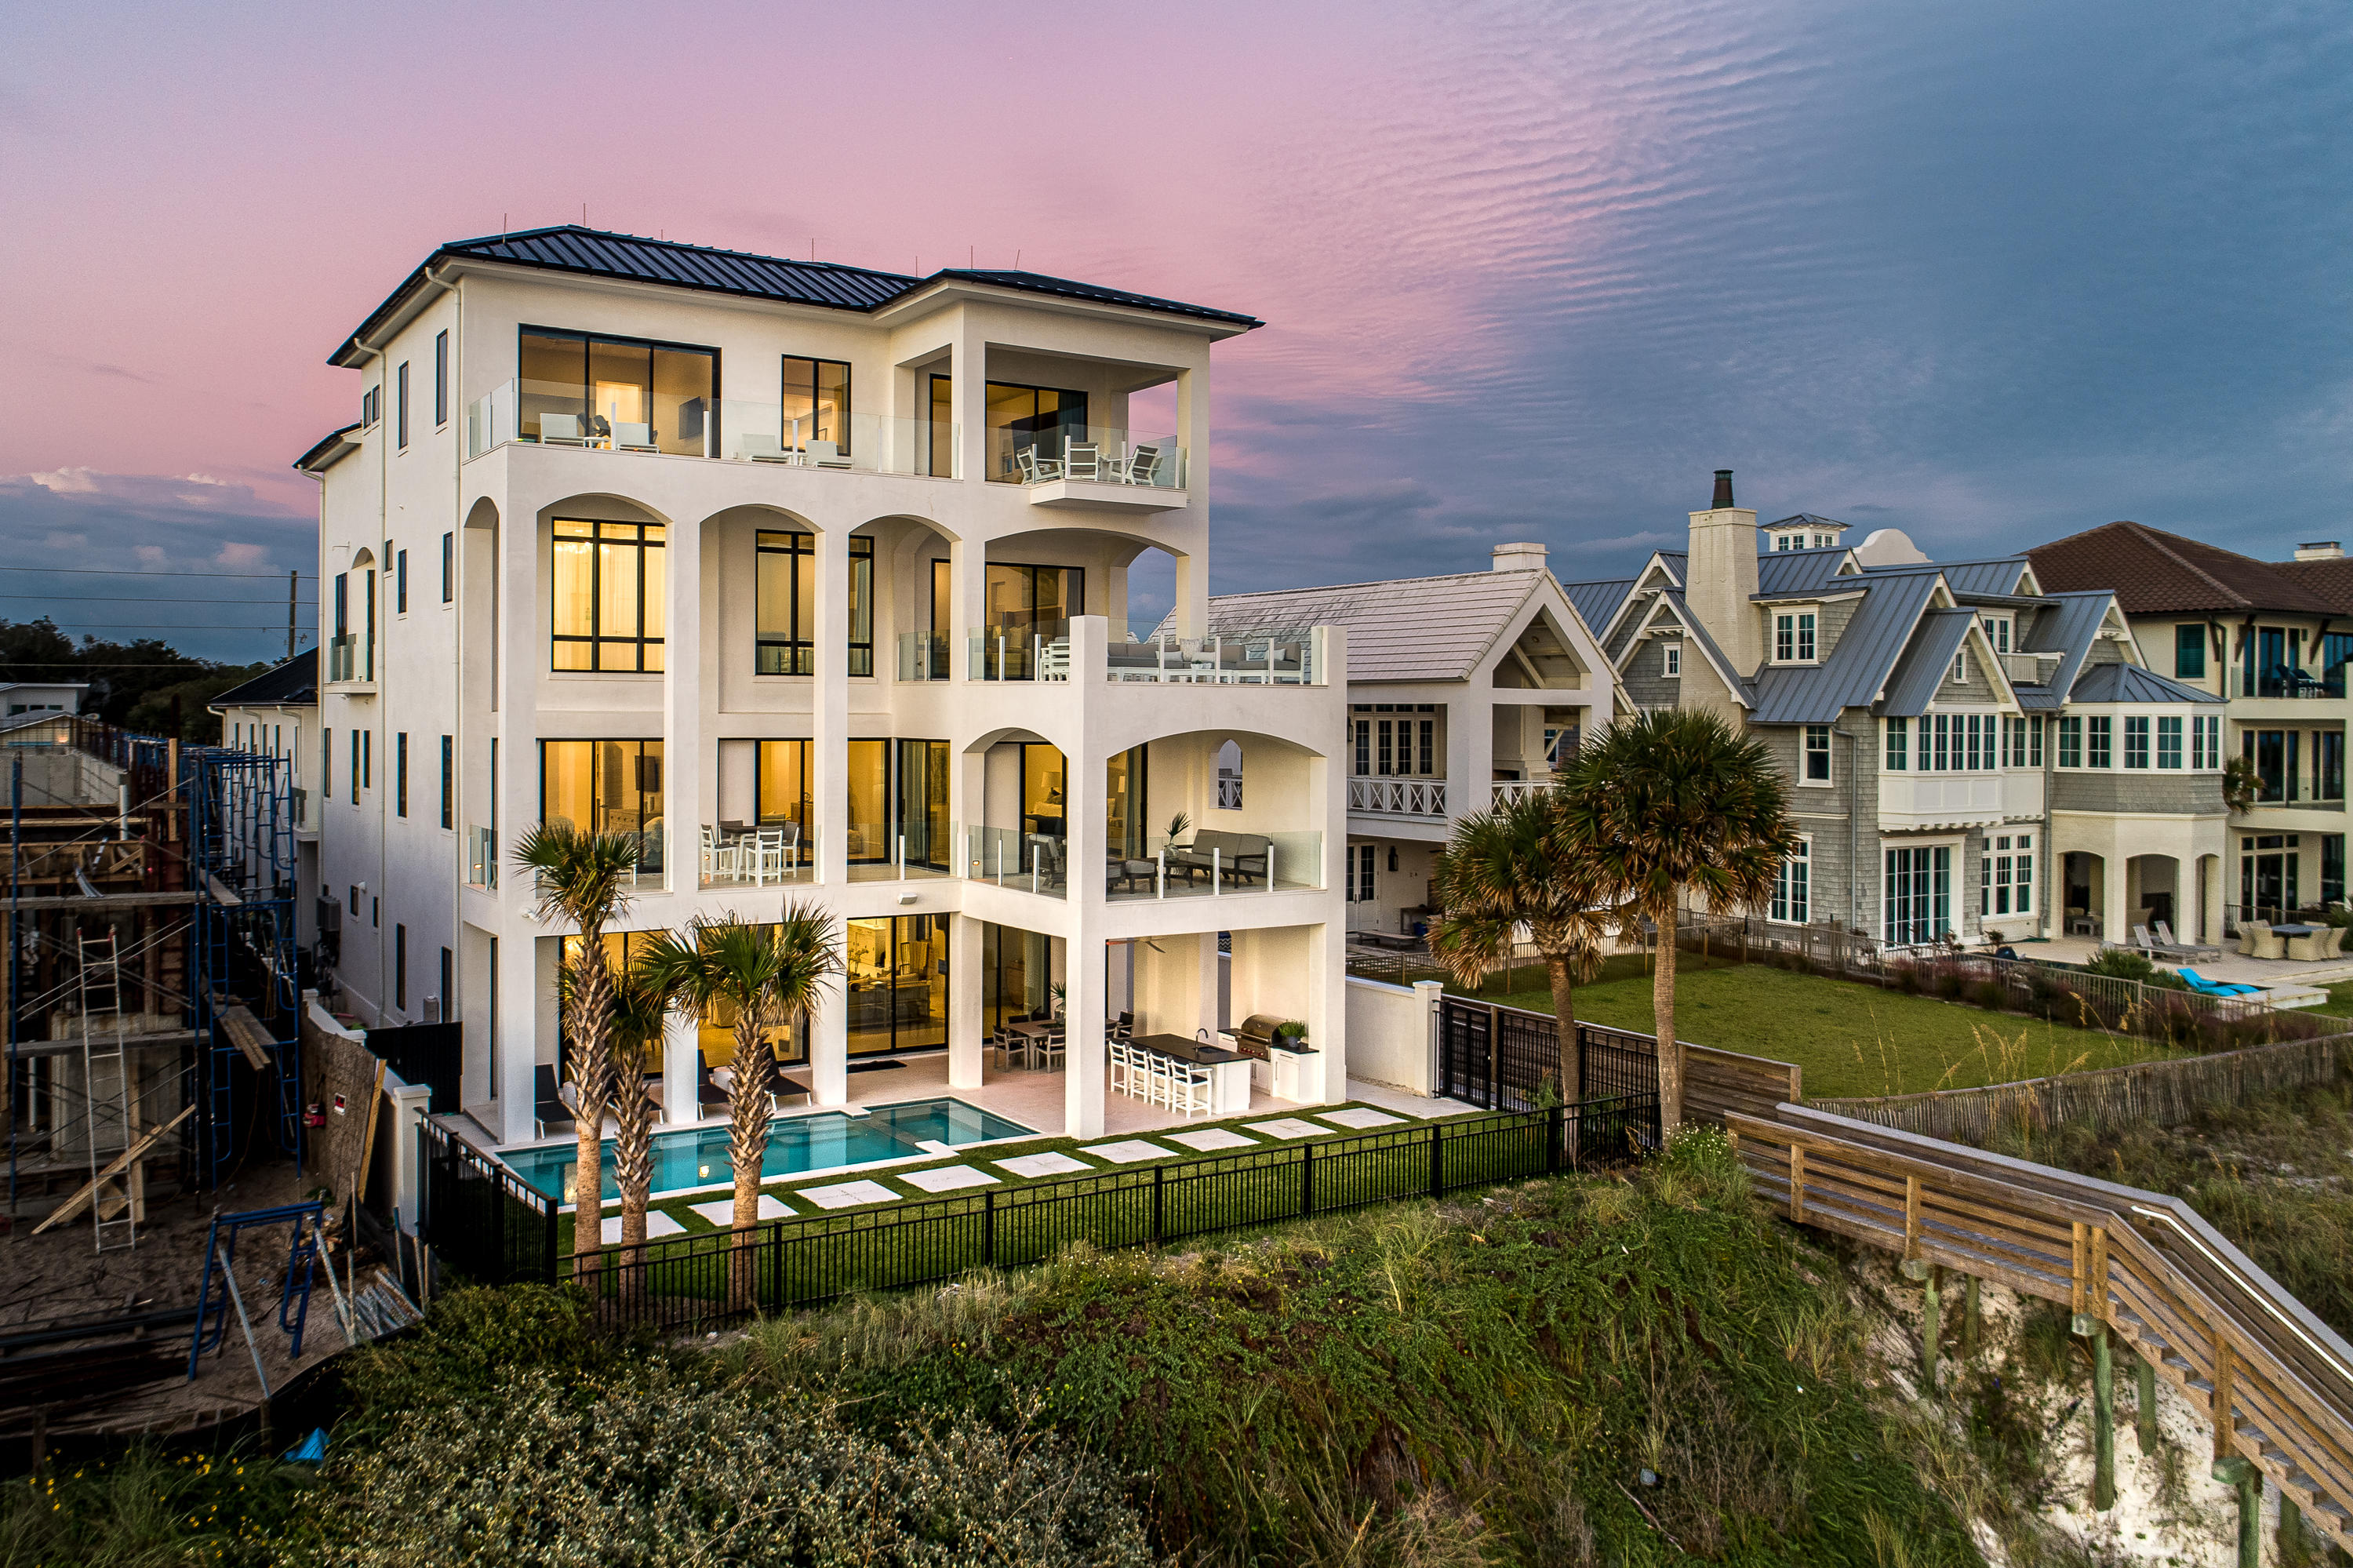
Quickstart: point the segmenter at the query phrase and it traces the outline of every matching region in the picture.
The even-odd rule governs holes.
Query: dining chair
[[[1066,1065],[1066,1037],[1058,1030],[1037,1042],[1036,1051],[1039,1065],[1046,1071],[1062,1071]]]
[[[2248,956],[2267,959],[2285,959],[2288,955],[2284,940],[2265,925],[2255,925],[2244,928],[2251,945]]]
[[[739,847],[738,853],[745,858],[740,873],[749,874],[758,885],[764,885],[772,874],[781,881],[784,872],[785,850],[783,830],[765,827],[754,831],[748,848]]]

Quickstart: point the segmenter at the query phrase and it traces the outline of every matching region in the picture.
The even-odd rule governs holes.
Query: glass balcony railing
[[[1104,869],[1106,896],[1117,901],[1237,895],[1271,891],[1313,891],[1324,886],[1323,834],[1314,831],[1269,833],[1203,830],[1180,842],[1155,836],[1144,840],[1141,853],[1108,854]],[[965,877],[1055,897],[1067,897],[1070,879],[1066,841],[1060,836],[997,827],[974,827],[965,832]]]
[[[944,633],[923,632],[901,632],[897,640],[897,678],[903,682],[946,681],[951,673],[955,639]]]
[[[1067,896],[1068,883],[1064,839],[1043,833],[1025,833],[1018,829],[976,826],[965,831],[964,875],[968,879],[993,883],[1053,897]]]
[[[649,410],[633,393],[597,410],[578,387],[518,378],[501,384],[468,406],[467,449],[470,460],[510,441],[590,450],[730,460],[851,471],[956,477],[956,426],[868,414],[817,415],[789,411],[780,404],[744,400],[657,399]]]
[[[1175,490],[1186,488],[1187,453],[1173,435],[1134,431],[1116,427],[1071,425],[1032,431],[997,428],[989,429],[986,454],[987,476],[993,482],[1032,485],[1062,481]]]
[[[358,633],[350,633],[330,639],[328,644],[328,680],[331,683],[371,680],[375,678],[373,640]]]
[[[1117,683],[1307,685],[1324,684],[1324,637],[1321,628],[1302,630],[1188,639],[1170,637],[1106,643],[1103,677]],[[976,630],[965,635],[965,667],[969,680],[1066,682],[1071,678],[1071,645],[1068,620],[1013,623]],[[901,636],[901,680],[945,680],[944,640],[936,633],[910,633]]]
[[[1008,623],[972,630],[965,635],[967,679],[978,681],[1035,681],[1067,682],[1071,672],[1071,622],[1065,619]]]

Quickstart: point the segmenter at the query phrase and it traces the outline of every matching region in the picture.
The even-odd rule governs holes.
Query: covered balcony
[[[1090,673],[1118,684],[1325,685],[1324,638],[1320,628],[1193,638],[1165,634],[1107,642],[1101,670]],[[943,681],[958,663],[971,681],[1067,683],[1073,675],[1072,640],[1068,618],[1039,619],[1013,610],[958,637],[938,632],[902,632],[899,638],[898,678],[902,681]]]

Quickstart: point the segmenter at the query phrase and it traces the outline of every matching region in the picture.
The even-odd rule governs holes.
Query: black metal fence
[[[451,1266],[480,1284],[554,1283],[557,1277],[557,1202],[527,1184],[514,1171],[433,1121],[420,1123],[421,1205],[419,1234]]]
[[[428,1114],[440,1115],[459,1110],[459,1090],[463,1052],[462,1026],[454,1022],[375,1028],[367,1032],[366,1042],[369,1051],[385,1063],[406,1084],[429,1087]]]
[[[1437,1094],[1493,1110],[1528,1110],[1546,1097],[1544,1086],[1549,1083],[1557,1097],[1560,1061],[1556,1021],[1541,1013],[1461,998],[1444,997],[1440,1001],[1440,1078]],[[1587,1101],[1657,1093],[1658,1080],[1655,1047],[1651,1036],[1581,1022],[1577,1026],[1580,1097]]]
[[[1037,1264],[1074,1241],[1113,1249],[1168,1243],[1567,1171],[1612,1169],[1631,1162],[1659,1139],[1658,1106],[1654,1091],[1582,1105],[1438,1122],[1412,1128],[916,1203],[865,1215],[816,1216],[651,1243],[634,1259],[608,1248],[593,1262],[614,1327],[699,1330],[759,1311],[812,1305],[855,1291],[904,1287],[950,1281],[976,1267]]]

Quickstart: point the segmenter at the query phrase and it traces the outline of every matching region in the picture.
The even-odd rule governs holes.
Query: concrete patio
[[[2187,965],[2206,979],[2221,982],[2253,985],[2270,991],[2325,992],[2326,987],[2339,981],[2353,980],[2353,955],[2344,955],[2326,962],[2260,959],[2240,954],[2233,946],[2226,946],[2220,956],[2208,959],[2189,959]],[[2075,964],[2086,963],[2107,945],[2094,939],[2066,937],[2017,946],[2021,958]],[[2184,964],[2160,960],[2160,967],[2177,970]]]

